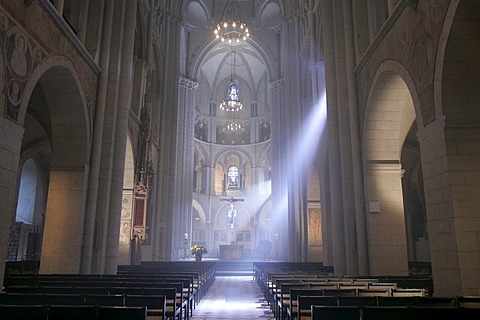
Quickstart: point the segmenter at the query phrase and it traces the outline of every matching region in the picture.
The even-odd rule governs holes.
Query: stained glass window
[[[239,185],[239,170],[237,166],[230,166],[228,170],[227,177],[228,175],[228,186],[231,188],[237,188]]]

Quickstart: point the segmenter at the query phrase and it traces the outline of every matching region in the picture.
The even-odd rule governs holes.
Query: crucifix
[[[230,205],[230,206],[227,212],[227,225],[232,229],[234,228],[235,224],[235,219],[237,215],[237,210],[235,207],[235,202],[240,201],[244,201],[244,199],[236,198],[232,197],[230,198],[222,198],[219,200],[224,201],[229,201]]]

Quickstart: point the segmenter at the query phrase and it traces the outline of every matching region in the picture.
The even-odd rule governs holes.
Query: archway
[[[421,160],[425,175],[427,217],[428,221],[431,250],[432,269],[436,295],[465,295],[478,293],[480,282],[478,276],[480,272],[479,247],[476,240],[480,231],[478,209],[480,205],[480,180],[477,175],[480,170],[480,115],[478,107],[480,96],[479,92],[480,66],[478,58],[480,54],[477,44],[480,37],[479,23],[480,19],[479,2],[459,0],[450,2],[441,34],[437,53],[434,88],[435,119],[419,131],[419,136],[422,153],[430,155]]]
[[[367,213],[367,228],[370,274],[375,275],[387,274],[396,275],[405,275],[409,274],[408,265],[408,255],[405,219],[405,212],[403,202],[402,181],[403,169],[401,159],[402,149],[409,131],[416,119],[412,96],[405,80],[399,75],[398,71],[402,73],[404,77],[408,77],[408,73],[393,62],[387,62],[382,65],[377,72],[368,99],[363,132],[364,153],[363,160],[365,164]]]
[[[48,193],[46,197],[45,223],[42,244],[40,268],[41,273],[79,273],[82,254],[82,246],[86,191],[85,188],[88,171],[89,137],[89,114],[87,110],[87,104],[80,88],[80,82],[73,66],[67,59],[58,57],[48,59],[36,68],[32,74],[30,82],[26,86],[23,99],[25,103],[19,114],[19,120],[28,122],[30,118],[34,119],[42,130],[33,131],[35,126],[26,129],[22,144],[22,154],[26,155],[36,148],[42,149],[51,148],[51,157],[45,165],[48,169]]]

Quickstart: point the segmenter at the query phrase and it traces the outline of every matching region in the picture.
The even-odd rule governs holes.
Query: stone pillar
[[[0,151],[3,161],[0,162],[0,187],[2,191],[0,195],[0,254],[2,258],[0,264],[0,283],[3,283],[5,267],[5,258],[7,255],[11,224],[15,219],[18,183],[19,179],[18,174],[21,143],[24,132],[23,126],[13,122],[4,117],[0,117],[0,135],[5,143],[0,144]]]
[[[376,12],[376,6],[375,1],[377,0],[367,0],[368,21],[369,39],[369,43],[372,43],[377,33],[377,26],[378,24]]]
[[[89,4],[90,0],[84,0],[81,2],[81,6],[80,10],[81,10],[79,18],[79,26],[78,37],[81,42],[85,44],[88,20],[88,18]]]
[[[273,233],[272,244],[273,242],[272,255],[272,259],[287,259],[288,249],[286,246],[288,242],[287,216],[288,212],[287,208],[287,169],[286,160],[283,153],[284,149],[282,138],[284,134],[284,122],[287,118],[282,113],[282,109],[278,112],[272,113],[271,137],[272,145],[272,212],[270,218]],[[284,81],[281,79],[269,83],[269,100],[272,105],[279,106],[282,100],[282,90],[284,87]]]
[[[96,224],[95,222],[98,203],[100,195],[99,192],[100,180],[104,179],[100,174],[104,175],[105,171],[101,171],[101,166],[104,142],[103,138],[106,107],[106,102],[108,89],[110,53],[114,11],[114,0],[108,0],[105,2],[104,19],[104,23],[100,30],[103,35],[101,47],[98,49],[101,53],[99,63],[102,70],[98,83],[97,98],[97,103],[95,111],[95,120],[93,128],[92,153],[90,165],[90,174],[88,188],[86,217],[84,224],[83,246],[81,273],[91,273],[93,267],[94,241]]]
[[[449,122],[442,118],[433,122],[418,132],[418,137],[420,142],[422,166],[424,179],[428,229],[435,295],[441,296],[462,295],[477,295],[480,291],[480,249],[479,240],[480,229],[478,209],[480,205],[480,183],[478,177],[480,170],[480,154],[479,147],[480,127],[476,119]]]
[[[112,188],[112,196],[110,204],[110,213],[107,220],[108,222],[105,258],[105,273],[116,273],[117,267],[118,247],[121,217],[121,208],[123,192],[123,185],[126,149],[126,145],[128,134],[128,124],[129,112],[131,104],[133,83],[131,75],[133,71],[134,48],[137,11],[137,0],[126,0],[125,5],[125,15],[123,23],[124,32],[121,59],[121,71],[119,76],[118,106],[116,127],[114,140],[113,167],[111,180]]]
[[[177,234],[191,233],[192,227],[192,190],[193,180],[194,150],[193,140],[194,134],[193,130],[194,126],[195,99],[198,83],[182,77],[179,79],[178,102],[176,133],[176,155],[174,189],[174,214],[173,235],[174,246],[181,246],[183,242],[183,238],[177,237]]]
[[[42,242],[42,253],[40,269],[40,273],[55,273],[76,274],[80,272],[83,234],[81,227],[84,221],[84,203],[85,185],[79,182],[85,181],[85,168],[66,168],[62,166],[56,167],[53,163],[50,171],[48,197],[46,212],[45,229]]]
[[[408,263],[406,237],[402,190],[401,179],[403,172],[399,163],[394,163],[390,160],[371,160],[368,164],[367,172],[368,198],[368,235],[370,275],[408,275]]]
[[[354,203],[354,216],[351,218],[354,219],[353,227],[355,231],[352,247],[354,268],[349,274],[354,275],[369,275],[368,264],[366,222],[364,203],[364,197],[362,163],[360,132],[358,120],[359,118],[358,105],[354,69],[356,65],[354,43],[354,27],[350,17],[353,16],[351,0],[343,0],[343,9],[345,37],[346,77],[347,82],[348,102],[347,107],[349,111],[349,123],[351,146],[351,153],[353,184],[353,194],[351,199]]]
[[[55,0],[55,7],[60,16],[63,16],[64,2],[64,0]]]
[[[340,94],[337,90],[337,66],[334,34],[335,35],[334,21],[333,17],[334,13],[334,9],[331,0],[322,2],[324,41],[325,68],[327,101],[328,105],[327,110],[328,124],[327,129],[328,133],[329,165],[329,178],[330,186],[326,188],[330,189],[331,207],[331,226],[325,226],[331,228],[332,236],[332,259],[335,275],[347,275],[346,245],[343,210],[342,183],[341,176],[342,178],[340,148],[343,142],[339,134],[340,122],[338,113],[339,104],[337,95]]]
[[[389,17],[392,14],[395,8],[396,7],[399,0],[387,0],[387,6]]]

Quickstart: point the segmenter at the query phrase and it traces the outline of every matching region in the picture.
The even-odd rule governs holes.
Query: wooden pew
[[[411,318],[409,319],[416,320],[433,320],[431,319],[440,320],[464,319],[466,318],[459,317],[460,313],[458,308],[454,307],[444,307],[422,306],[414,306],[410,307],[411,311]]]
[[[43,294],[44,298],[44,304],[49,305],[84,305],[85,303],[85,299],[84,295],[80,294]]]
[[[456,305],[456,298],[454,297],[441,297],[435,296],[437,297],[429,296],[417,296],[419,297],[415,297],[415,306],[438,307],[455,307]]]
[[[457,299],[457,306],[461,308],[480,308],[480,296],[458,296]]]
[[[290,306],[287,310],[287,314],[290,320],[291,319],[296,319],[298,315],[298,296],[302,295],[303,296],[323,296],[324,294],[324,290],[322,289],[318,290],[309,288],[304,289],[292,288],[290,290]],[[306,309],[308,309],[308,313],[310,313],[310,306]]]
[[[427,294],[426,293],[425,289],[420,289],[411,288],[413,289],[405,288],[407,289],[402,288],[398,288],[394,290],[392,290],[392,296],[396,297],[405,296],[424,296]]]
[[[48,320],[63,320],[67,319],[72,320],[93,320],[97,319],[98,306],[76,305],[52,305],[48,307]]]
[[[173,319],[182,319],[182,306],[178,302],[177,293],[177,289],[173,287],[166,287],[164,288],[156,287],[154,288],[144,288],[143,295],[164,295],[166,298],[166,317]]]
[[[409,320],[411,315],[410,308],[407,306],[384,306],[380,307],[376,306],[366,306],[362,308],[362,320],[386,320],[384,319],[393,320]],[[435,319],[434,317],[430,319]]]
[[[382,288],[378,289],[358,289],[357,292],[357,296],[362,297],[367,297],[371,296],[375,297],[382,296],[386,297],[390,297],[392,296],[391,289],[387,288]]]
[[[116,306],[120,307],[125,305],[125,296],[121,294],[114,295],[104,294],[88,294],[84,295],[84,304],[86,305],[107,306]]]
[[[397,297],[389,296],[377,296],[377,305],[380,306],[411,306],[415,305],[416,300],[414,296],[401,296]]]
[[[0,305],[0,319],[30,320],[47,320],[48,316],[48,307],[45,305],[15,305]]]
[[[340,320],[338,319],[347,320],[360,320],[360,308],[355,306],[345,306],[341,307],[337,306],[323,306],[313,305],[311,308],[311,320]]]
[[[129,307],[138,306],[143,306],[147,307],[147,316],[157,317],[161,317],[162,320],[166,319],[167,314],[166,313],[166,295],[131,295],[127,294],[125,297],[125,306]]]
[[[280,283],[278,290],[276,294],[276,319],[284,320],[287,316],[287,309],[290,308],[291,302],[290,289],[307,289],[309,285],[299,282],[301,283]]]
[[[357,296],[351,297],[353,296],[338,296],[337,298],[339,307],[340,306],[357,306],[361,307],[366,306],[377,306],[377,297],[375,296],[371,296],[361,297]]]
[[[113,319],[118,320],[147,320],[147,307],[128,307],[122,306],[124,307],[108,306],[98,306],[97,320],[109,320]]]
[[[305,295],[307,296],[301,295],[297,295],[297,303],[298,307],[297,314],[297,320],[306,320],[311,319],[312,315],[311,307],[315,305],[320,306],[338,306],[338,301],[336,296],[319,296]]]
[[[31,293],[33,294],[25,293],[26,294],[20,293],[7,293],[0,294],[0,304],[3,305],[45,305],[45,299],[43,293]]]

